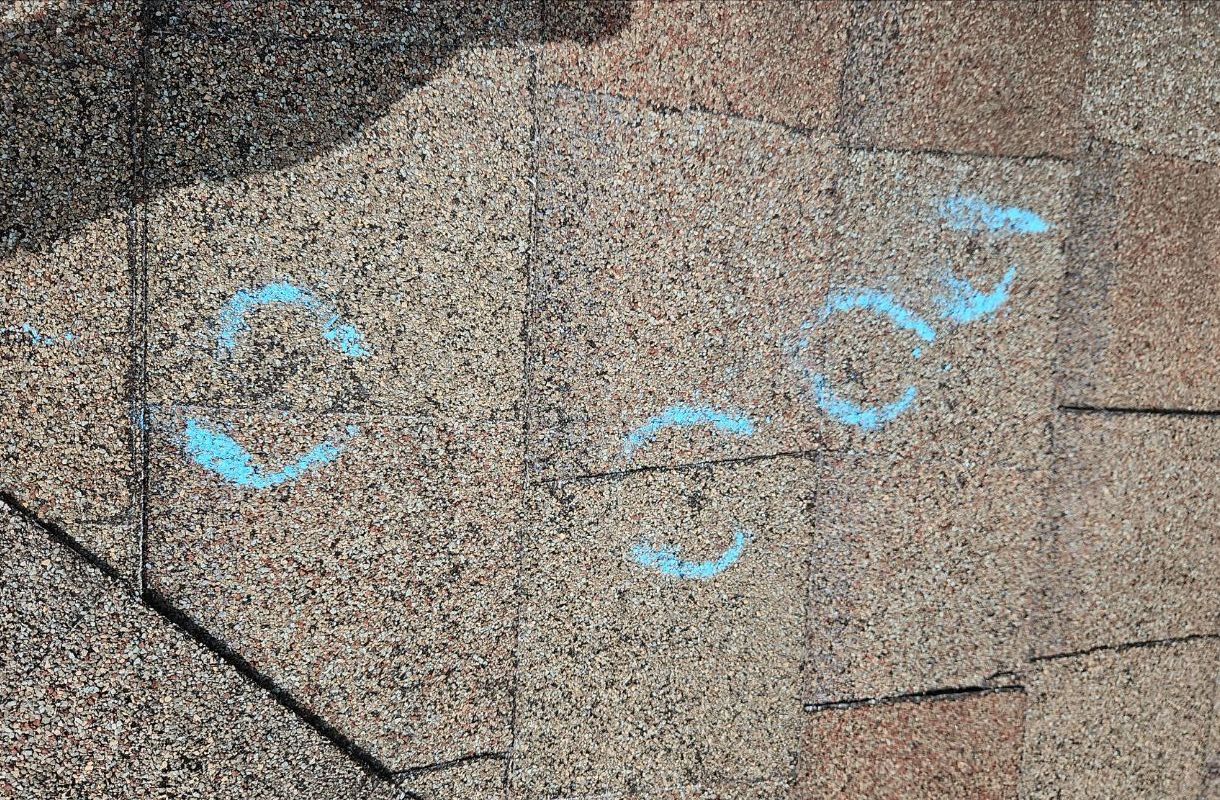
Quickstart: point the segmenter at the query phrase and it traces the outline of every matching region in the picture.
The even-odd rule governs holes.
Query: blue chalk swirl
[[[988,231],[999,234],[1038,234],[1047,232],[1051,226],[1039,215],[1027,209],[994,205],[977,197],[956,196],[944,200],[938,208],[941,217],[952,229],[970,231]]]
[[[946,289],[946,293],[937,297],[936,302],[943,318],[959,324],[965,324],[996,314],[1009,298],[1011,287],[1016,275],[1016,266],[1010,266],[1002,278],[990,292],[978,292],[968,280],[946,273],[941,280]]]
[[[18,335],[28,337],[34,345],[43,347],[52,346],[62,343],[69,344],[76,340],[77,336],[72,333],[65,333],[59,336],[45,334],[27,322],[19,326],[11,326],[0,328],[0,335]]]
[[[741,436],[752,436],[755,431],[752,421],[744,415],[721,411],[705,406],[695,406],[680,404],[671,406],[632,431],[627,437],[624,446],[624,453],[629,458],[639,448],[653,439],[662,430],[673,427],[685,428],[701,426],[709,426],[718,431]]]
[[[684,428],[707,426],[719,432],[748,437],[755,433],[754,423],[746,415],[718,410],[707,406],[677,404],[669,407],[632,431],[626,438],[624,451],[628,459],[640,447],[648,443],[662,430],[673,427]],[[716,560],[697,563],[684,561],[678,557],[678,548],[663,547],[655,548],[645,543],[638,543],[631,548],[631,556],[645,568],[655,569],[668,576],[686,580],[708,580],[724,571],[739,559],[749,537],[744,531],[737,531],[733,545]]]
[[[249,452],[225,433],[193,418],[187,418],[184,447],[187,454],[200,466],[220,476],[230,483],[244,488],[267,489],[295,480],[309,470],[333,461],[342,453],[345,444],[341,441],[319,443],[291,464],[273,472],[265,472],[254,464]],[[359,435],[359,427],[349,425],[346,432],[348,438]]]
[[[856,310],[866,310],[880,314],[888,318],[899,328],[914,333],[928,343],[935,342],[936,334],[930,325],[917,315],[900,304],[890,294],[870,289],[854,290],[836,292],[830,296],[820,315],[820,322],[824,322],[835,313]]]
[[[674,547],[655,548],[645,543],[638,543],[631,548],[631,556],[642,566],[656,570],[670,577],[686,580],[708,580],[725,571],[741,557],[747,542],[751,537],[746,531],[736,530],[734,538],[734,542],[724,553],[714,560],[699,562],[683,561],[678,555],[678,548]]]
[[[238,338],[250,331],[246,318],[251,312],[268,305],[284,305],[303,309],[313,314],[325,339],[337,350],[345,355],[357,358],[367,356],[369,352],[359,331],[352,325],[344,322],[335,311],[306,291],[286,282],[277,282],[252,290],[239,290],[220,312],[217,341],[221,356],[229,353],[235,348]]]

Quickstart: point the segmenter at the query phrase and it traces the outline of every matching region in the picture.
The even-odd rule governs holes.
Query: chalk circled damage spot
[[[624,441],[624,453],[629,460],[637,449],[649,443],[663,430],[670,428],[708,427],[720,433],[745,437],[753,436],[755,432],[754,422],[747,416],[737,412],[687,404],[674,404],[630,432]],[[678,547],[663,545],[655,546],[645,541],[632,545],[630,556],[642,567],[658,571],[670,577],[683,580],[708,580],[725,571],[740,558],[752,534],[740,529],[735,532],[733,544],[715,560],[696,562],[680,559]]]
[[[307,449],[292,462],[277,469],[268,469],[257,464],[248,450],[230,436],[225,428],[192,417],[187,419],[181,442],[184,451],[196,464],[232,484],[246,489],[265,490],[288,483],[339,458],[347,442],[361,433],[358,426],[348,425],[343,434],[333,435]],[[370,353],[360,332],[352,325],[343,321],[335,310],[312,294],[290,283],[281,281],[250,290],[244,289],[237,292],[221,310],[216,338],[219,358],[230,354],[242,336],[249,332],[248,315],[266,306],[287,306],[305,310],[313,316],[323,337],[339,352],[353,358],[365,357]]]
[[[855,403],[838,393],[828,375],[806,369],[810,382],[814,401],[817,407],[837,422],[867,431],[873,431],[892,421],[914,405],[918,394],[916,386],[908,386],[897,399],[885,404],[868,406]],[[929,346],[936,341],[937,335],[932,326],[916,313],[905,307],[888,293],[870,289],[834,292],[828,299],[818,317],[817,325],[824,324],[837,314],[855,311],[871,312],[887,319],[900,329],[912,333]],[[810,345],[808,338],[802,338],[795,347],[797,357]],[[912,349],[913,358],[920,358],[923,352],[922,347]],[[807,331],[816,325],[808,322],[802,328]]]

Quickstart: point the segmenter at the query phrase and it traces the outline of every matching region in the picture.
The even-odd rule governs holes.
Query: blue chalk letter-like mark
[[[859,405],[841,396],[834,390],[828,377],[820,373],[813,373],[810,377],[815,401],[820,409],[838,422],[868,431],[872,431],[890,422],[914,405],[917,395],[917,388],[909,385],[898,399],[884,405],[869,407]],[[932,327],[916,314],[903,306],[888,294],[874,290],[855,290],[836,293],[829,298],[819,317],[819,324],[823,323],[836,313],[858,310],[870,311],[886,317],[898,328],[913,333],[928,344],[935,342],[936,334]],[[917,347],[911,353],[916,358],[922,357],[922,348]],[[797,350],[807,347],[807,340],[802,340]]]
[[[977,197],[954,196],[943,201],[938,209],[941,218],[953,229],[968,231],[986,231],[999,234],[1038,234],[1047,232],[1051,226],[1041,216],[1027,209],[994,205]]]
[[[980,292],[967,280],[956,276],[950,272],[941,277],[947,293],[937,297],[936,302],[943,318],[959,324],[964,324],[995,315],[1008,300],[1012,284],[1016,275],[1016,266],[1010,266],[1000,281],[988,292]]]
[[[685,580],[708,580],[723,572],[735,563],[740,557],[750,536],[746,531],[736,530],[733,545],[716,559],[702,562],[691,562],[682,560],[678,555],[678,548],[672,547],[654,548],[648,544],[640,543],[633,546],[631,553],[634,559],[641,565],[647,568],[655,569],[668,576]]]
[[[700,426],[709,426],[718,431],[748,437],[754,434],[754,426],[751,420],[744,415],[720,411],[704,406],[695,406],[679,404],[668,408],[631,432],[628,436],[624,445],[624,453],[629,459],[636,450],[653,439],[662,430],[673,427],[686,428]]]
[[[254,464],[250,453],[223,431],[193,418],[188,418],[185,433],[185,451],[196,463],[237,486],[259,490],[271,488],[295,480],[309,470],[333,461],[342,453],[345,443],[342,439],[319,443],[292,463],[278,470],[266,472]],[[357,426],[348,426],[345,438],[350,438],[360,434]]]
[[[252,290],[239,290],[220,312],[217,339],[219,351],[222,356],[232,352],[240,336],[249,332],[249,326],[245,318],[252,312],[266,305],[282,305],[300,308],[310,312],[317,321],[323,336],[337,350],[345,355],[358,358],[369,355],[362,336],[354,326],[343,321],[335,310],[306,291],[286,282],[277,282]]]
[[[1052,226],[1036,213],[1028,209],[994,205],[977,197],[954,196],[945,200],[938,209],[941,216],[952,229],[968,231],[986,231],[996,235],[1035,235],[1047,232]],[[947,292],[936,299],[942,318],[958,324],[965,324],[994,315],[1008,299],[1016,271],[1016,266],[1010,266],[998,284],[988,292],[979,292],[969,281],[948,273],[941,278]]]

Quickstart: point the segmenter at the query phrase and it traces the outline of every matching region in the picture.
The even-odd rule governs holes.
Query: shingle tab
[[[1072,243],[1072,266],[1063,299],[1062,373],[1060,395],[1063,403],[1109,407],[1219,409],[1216,387],[1220,380],[1215,353],[1220,344],[1220,243],[1216,222],[1220,215],[1220,166],[1111,146],[1095,146],[1082,162]]]
[[[839,85],[846,48],[850,5],[840,1],[748,3],[718,1],[677,3],[652,0],[618,5],[619,13],[609,13],[616,5],[563,0],[544,4],[544,29],[548,43],[543,55],[543,79],[549,83],[639,99],[660,108],[701,109],[812,130],[830,131],[837,121]],[[607,34],[592,41],[568,35],[569,31],[587,32],[602,29]]]
[[[1091,30],[1092,5],[1084,2],[954,4],[933,2],[857,3],[852,26],[843,93],[844,136],[857,146],[944,151],[1005,156],[1071,156],[1081,133],[1078,119],[1085,78],[1085,58]]]
[[[812,561],[806,696],[810,702],[824,703],[982,684],[993,674],[1021,664],[1027,649],[1025,624],[1032,560],[1042,513],[1046,473],[1000,468],[971,468],[962,464],[859,457],[826,458],[819,488]]]
[[[153,432],[147,568],[150,586],[179,606],[305,704],[396,770],[507,749],[513,661],[513,604],[521,466],[519,427],[502,425],[441,426],[381,415],[319,415],[310,419],[283,412],[215,412],[183,408],[158,417]],[[297,470],[288,468],[321,443],[333,448]],[[202,431],[192,445],[188,425],[193,419]]]
[[[1005,691],[918,699],[819,711],[809,714],[802,747],[800,772],[792,797],[796,800],[892,800],[941,800],[945,798],[970,798],[974,800],[1011,800],[1016,797],[1026,701],[1023,692]]]
[[[801,458],[561,483],[538,490],[525,549],[516,748],[512,765],[512,791],[531,797],[621,794],[702,785],[735,797],[737,784],[784,780],[794,764],[800,713],[800,676],[809,530],[805,507],[813,493],[814,468]],[[715,565],[698,576],[682,576],[671,561]],[[660,564],[639,558],[640,548],[669,552],[672,559]],[[744,532],[744,546],[733,548],[734,531]]]
[[[1157,152],[1220,163],[1220,86],[1216,79],[1214,52],[1220,47],[1220,12],[1210,3],[1138,3],[1124,2],[1098,5],[1089,60],[1090,70],[1084,106],[1085,119],[1101,138]]]
[[[901,454],[910,458],[947,457],[964,463],[1043,468],[1049,453],[1058,296],[1064,268],[1062,248],[1067,232],[1071,195],[1070,170],[1062,164],[919,154],[861,152],[848,154],[839,179],[830,298],[824,309],[815,309],[801,348],[785,366],[806,371],[803,390],[827,425],[832,449]]]
[[[1053,529],[1044,539],[1035,620],[1035,650],[1041,654],[1071,652],[1095,646],[1214,633],[1220,625],[1220,596],[1212,589],[1220,579],[1220,523],[1213,498],[1220,483],[1216,470],[1220,455],[1220,428],[1215,420],[1204,418],[1085,414],[1063,414],[1056,425],[1057,467],[1049,510]]]
[[[43,638],[42,655],[13,670],[7,662],[1,669],[3,720],[0,724],[0,793],[25,798],[174,796],[188,798],[350,798],[365,784],[365,773],[286,709],[193,641],[35,527],[5,510],[1,538],[6,589],[0,601],[6,622],[20,609],[8,605],[13,590],[38,599],[29,618]],[[6,623],[1,641],[7,654],[14,639]]]
[[[48,519],[72,529],[82,542],[128,576],[137,572],[132,496],[136,478],[132,405],[136,359],[131,334],[133,288],[129,260],[128,223],[133,219],[131,130],[134,89],[129,69],[139,45],[136,2],[5,9],[0,60],[0,387],[0,488]]]
[[[541,149],[538,255],[531,333],[532,389],[536,404],[531,427],[532,468],[543,477],[564,477],[619,469],[816,447],[821,421],[803,397],[798,374],[784,366],[785,343],[822,304],[829,277],[825,257],[834,166],[829,142],[766,125],[698,113],[666,116],[635,102],[559,89],[547,90]],[[751,435],[721,435],[708,425],[665,430],[649,449],[626,450],[629,434],[676,407],[691,407],[749,418]]]
[[[1111,800],[1118,797],[1194,800],[1199,796],[1212,693],[1220,664],[1216,640],[1109,651],[1042,662],[1030,685],[1020,797],[1035,800],[1068,797],[1084,800]]]
[[[447,66],[427,50],[341,43],[279,43],[163,37],[152,51],[158,107],[149,168],[167,188],[149,208],[150,392],[154,402],[343,410],[373,409],[461,422],[516,416],[523,379],[524,268],[529,231],[527,56],[520,50],[471,51]],[[243,324],[226,339],[226,308]],[[245,315],[232,310],[240,297],[249,298]],[[302,88],[295,77],[302,72],[310,83]],[[359,347],[339,347],[358,336]]]

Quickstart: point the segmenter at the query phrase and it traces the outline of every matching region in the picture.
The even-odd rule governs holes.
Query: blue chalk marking
[[[319,443],[291,464],[277,471],[266,473],[253,463],[250,453],[225,433],[193,418],[188,418],[185,433],[185,451],[201,466],[219,475],[227,481],[243,488],[267,489],[295,480],[309,470],[333,461],[342,453],[344,446],[342,441]],[[348,438],[359,435],[359,427],[349,425],[346,432]]]
[[[918,392],[914,386],[908,387],[899,399],[880,407],[863,407],[844,398],[834,391],[826,375],[807,372],[811,379],[815,402],[821,410],[840,423],[872,431],[890,422],[914,405]],[[823,323],[836,313],[857,310],[865,310],[883,315],[901,329],[915,334],[926,343],[934,343],[937,336],[933,328],[917,314],[903,306],[887,293],[869,289],[836,292],[829,299],[819,315],[819,323]],[[923,346],[917,346],[912,351],[913,358],[920,359],[923,354]],[[805,347],[805,339],[799,343],[798,352]],[[803,329],[810,327],[810,323],[804,323]]]
[[[328,341],[340,352],[351,357],[362,357],[369,354],[363,343],[363,338],[357,329],[353,326],[340,320],[338,316],[332,316],[323,326],[323,337]]]
[[[1009,298],[1011,287],[1016,275],[1016,266],[1010,266],[1000,281],[990,292],[982,293],[976,290],[968,280],[957,277],[951,273],[944,274],[941,279],[947,291],[935,299],[942,317],[959,324],[969,323],[996,314]]]
[[[678,555],[678,548],[672,547],[654,548],[646,543],[638,543],[631,548],[631,555],[639,564],[647,568],[655,569],[670,577],[686,580],[708,580],[725,571],[739,559],[750,536],[746,531],[736,530],[734,542],[718,559],[701,562],[691,562],[682,560]]]
[[[628,459],[637,449],[650,441],[662,430],[672,427],[686,428],[700,426],[709,426],[718,431],[741,436],[752,436],[755,431],[752,421],[744,415],[728,412],[722,412],[706,406],[694,406],[679,404],[668,408],[631,432],[626,439],[623,451]]]
[[[832,389],[826,376],[815,373],[812,377],[815,399],[819,408],[837,421],[871,432],[890,422],[914,405],[917,395],[917,389],[913,386],[908,387],[899,399],[880,407],[862,407],[840,396]]]
[[[687,428],[699,426],[710,426],[716,431],[741,436],[752,436],[756,430],[753,423],[746,415],[718,410],[709,407],[680,404],[671,406],[631,432],[625,440],[624,451],[628,459],[640,447],[651,441],[660,431],[672,427]],[[748,533],[738,530],[735,535],[735,543],[716,560],[697,563],[684,561],[678,557],[678,548],[663,547],[659,549],[645,543],[635,544],[631,551],[633,558],[644,567],[655,569],[669,576],[682,579],[708,580],[724,571],[739,559],[749,538]]]
[[[1038,234],[1047,232],[1051,226],[1041,217],[1033,211],[1017,207],[1004,207],[991,204],[977,197],[954,196],[943,201],[938,209],[941,216],[951,228],[956,230],[977,231],[986,230],[999,234]]]
[[[890,294],[870,289],[837,292],[831,295],[821,312],[819,322],[825,322],[833,313],[857,310],[868,310],[885,316],[900,328],[914,333],[928,343],[935,342],[936,334],[930,325],[916,314],[900,304]]]
[[[308,310],[316,318],[324,338],[343,354],[355,358],[369,355],[361,334],[355,327],[345,322],[328,306],[309,293],[287,282],[277,282],[252,290],[239,290],[220,312],[217,339],[219,349],[222,355],[229,353],[235,348],[238,338],[250,331],[245,318],[255,310],[268,305],[284,305]]]
[[[18,326],[11,326],[0,328],[0,334],[21,335],[29,337],[32,343],[37,346],[53,346],[61,343],[70,344],[78,338],[74,333],[65,333],[58,337],[40,332],[38,329],[28,323]]]

